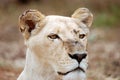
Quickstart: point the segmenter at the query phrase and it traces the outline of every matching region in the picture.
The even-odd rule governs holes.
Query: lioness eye
[[[80,34],[79,37],[81,39],[82,39],[87,35],[84,34]]]
[[[49,37],[47,38],[54,39],[58,39],[60,37],[56,34],[51,34],[47,36]]]

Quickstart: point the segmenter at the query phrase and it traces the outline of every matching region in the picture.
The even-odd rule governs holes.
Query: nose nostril
[[[86,53],[82,54],[79,54],[77,53],[73,55],[69,54],[69,55],[71,58],[76,60],[80,63],[82,59],[86,58],[87,54]]]
[[[87,54],[82,54],[82,59],[86,58]]]

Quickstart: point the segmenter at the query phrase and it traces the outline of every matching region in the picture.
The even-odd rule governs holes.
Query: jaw
[[[82,64],[78,64],[80,65],[76,68],[69,71],[65,73],[59,72],[58,73],[62,78],[62,80],[86,80],[86,71],[88,64],[87,65],[87,60],[84,60],[80,63]]]
[[[63,76],[62,79],[63,80],[86,80],[86,76],[85,72],[79,71],[76,71],[72,72],[68,74]]]
[[[87,59],[84,59],[84,61],[83,59],[79,65],[78,64],[75,66],[79,66],[74,68],[73,68],[69,70],[66,72],[63,71],[59,72],[58,71],[58,76],[59,74],[62,78],[62,80],[86,80],[86,71],[88,66],[88,62]]]

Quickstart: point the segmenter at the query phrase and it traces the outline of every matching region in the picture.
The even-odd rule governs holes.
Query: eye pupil
[[[83,39],[85,36],[85,34],[80,34],[79,37],[81,39]]]
[[[49,37],[47,38],[54,39],[58,39],[60,37],[56,34],[51,34],[47,36]]]

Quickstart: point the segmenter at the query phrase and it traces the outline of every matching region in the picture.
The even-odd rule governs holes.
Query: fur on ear
[[[35,29],[37,23],[44,19],[45,16],[39,12],[40,11],[30,9],[30,10],[25,11],[19,18],[19,26],[20,30],[23,34],[24,37],[28,39],[29,35],[30,37],[31,31]]]
[[[78,19],[89,27],[92,25],[93,19],[93,14],[86,8],[80,8],[78,9],[73,13],[72,18],[74,18]]]

